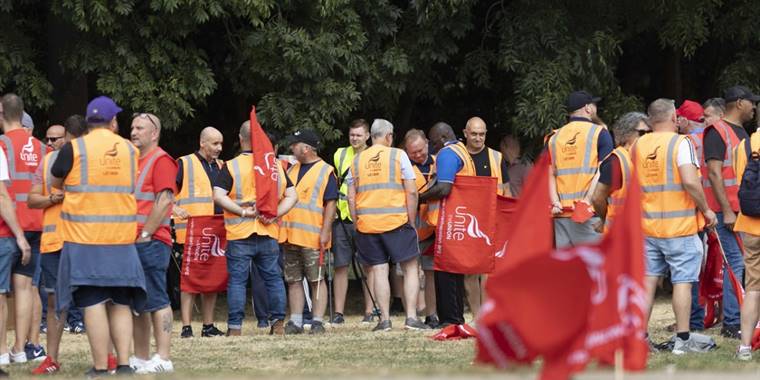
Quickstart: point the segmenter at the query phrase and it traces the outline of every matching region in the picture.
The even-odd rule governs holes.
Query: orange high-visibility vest
[[[171,158],[163,149],[157,147],[146,156],[139,159],[138,164],[138,179],[136,189],[135,197],[137,201],[137,227],[138,237],[153,207],[155,200],[155,190],[153,186],[153,181],[154,175],[161,175],[166,173],[154,173],[154,164],[160,157],[167,157]],[[172,206],[170,206],[167,213],[154,233],[153,238],[161,241],[171,246],[170,218],[172,213]]]
[[[738,196],[738,184],[735,172],[733,166],[733,154],[737,145],[739,144],[739,140],[732,127],[728,125],[725,121],[719,120],[712,125],[705,128],[704,135],[712,127],[718,132],[726,147],[722,168],[722,175],[726,196],[733,211],[739,211]],[[706,164],[701,166],[702,181],[706,199],[709,207],[714,211],[721,213],[722,209],[715,196],[709,178],[709,169]]]
[[[281,236],[286,235],[281,240],[302,247],[320,249],[320,235],[323,223],[324,195],[330,177],[333,173],[333,167],[321,160],[314,163],[298,182],[298,176],[301,166],[300,162],[291,166],[288,171],[288,175],[292,183],[296,184],[295,189],[298,196],[298,202],[287,214],[282,217],[282,223],[280,231]]]
[[[699,228],[699,218],[695,203],[683,187],[677,164],[677,150],[681,142],[688,137],[669,132],[655,132],[643,136],[638,139],[634,148],[637,152],[633,158],[637,171],[643,194],[642,200],[643,212],[643,228],[646,236],[660,238],[668,238],[686,236],[697,233]]]
[[[423,241],[431,237],[435,232],[435,225],[428,224],[429,212],[429,202],[419,203],[419,210],[416,218],[415,225],[417,229],[418,240]],[[423,175],[417,165],[413,165],[415,173],[415,183],[419,194],[426,191],[435,184],[431,179],[435,174],[435,156],[430,155],[432,162],[430,166],[430,171],[427,176]]]
[[[10,180],[9,193],[14,201],[19,225],[25,231],[42,231],[42,210],[29,208],[27,204],[28,194],[32,186],[31,180],[46,153],[46,146],[24,129],[15,129],[0,136],[0,146],[5,152],[7,158]]]
[[[601,126],[585,121],[572,121],[562,127],[551,136],[548,143],[556,182],[556,189],[563,208],[573,208],[575,202],[581,200],[587,195],[599,164],[599,159],[597,149],[599,135],[604,130]],[[560,217],[569,217],[572,212],[566,211]]]
[[[73,153],[73,166],[63,182],[65,195],[61,212],[61,234],[64,241],[82,244],[115,245],[134,243],[137,230],[135,190],[139,151],[129,142],[109,130],[98,128],[85,135],[72,141]]]
[[[620,165],[622,180],[622,184],[621,188],[616,190],[611,193],[608,199],[608,204],[605,222],[605,233],[612,222],[616,214],[620,212],[624,203],[627,191],[628,182],[631,174],[632,161],[628,150],[622,147],[617,147],[611,154],[617,156]]]
[[[377,144],[367,149],[355,157],[350,170],[356,190],[356,226],[358,231],[364,233],[381,233],[393,230],[408,222],[406,203],[406,194],[403,183],[401,171],[400,156],[406,153],[398,149]]]
[[[51,206],[43,210],[43,227],[40,244],[40,253],[47,253],[60,251],[63,245],[63,241],[60,234],[57,230],[60,220],[60,216],[62,204],[58,203]],[[49,197],[52,194],[62,194],[61,190],[53,188],[50,183],[51,175],[51,169],[53,164],[57,158],[59,151],[51,151],[43,158],[42,195]]]
[[[477,174],[474,162],[465,145],[460,142],[447,145],[441,149],[451,149],[460,159],[463,163],[463,167],[457,172],[456,176],[476,176]],[[489,153],[489,163],[492,177],[498,178],[497,187],[497,194],[502,194],[499,188],[503,183],[503,175],[501,168],[502,156],[500,152],[486,147]],[[427,223],[436,227],[438,219],[440,206],[440,199],[429,203]]]
[[[734,167],[734,171],[737,175],[739,184],[740,184],[747,164],[749,159],[747,155],[747,149],[746,144],[750,143],[750,152],[756,153],[760,154],[760,133],[756,132],[750,136],[749,141],[745,139],[740,142],[735,149],[734,154],[735,160]],[[736,232],[742,232],[758,236],[760,233],[760,217],[753,217],[747,216],[739,212],[733,230]]]
[[[233,159],[227,162],[227,166],[233,179],[233,187],[228,196],[239,205],[245,207],[255,204],[256,198],[256,191],[253,176],[253,160],[250,152],[246,152],[239,155]],[[263,224],[259,220],[248,217],[244,218],[236,214],[231,213],[225,210],[224,215],[227,240],[238,240],[245,239],[254,234],[262,236],[268,236],[274,239],[278,239],[279,231],[279,227],[278,223],[272,223],[268,225]],[[279,198],[283,197],[286,187],[285,173],[278,163],[278,176]]]
[[[182,187],[175,199],[175,204],[181,207],[191,216],[207,216],[214,215],[214,205],[212,184],[199,158],[194,153],[179,158],[177,162],[183,169]],[[187,222],[186,220],[173,217],[177,244],[184,244],[186,239],[186,232]],[[216,163],[221,169],[222,165],[222,161],[216,159]]]

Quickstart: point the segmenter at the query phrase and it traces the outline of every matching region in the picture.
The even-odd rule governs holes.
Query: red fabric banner
[[[718,240],[717,233],[708,233],[706,261],[704,269],[700,274],[699,287],[699,302],[705,309],[704,325],[705,329],[713,327],[718,321],[719,312],[722,308],[723,288],[723,263],[722,254]]]
[[[494,258],[496,202],[496,178],[492,177],[462,176],[457,175],[449,195],[442,200],[437,227],[434,252],[434,270],[464,274],[480,274],[493,272],[495,263]]]
[[[505,197],[500,195],[497,197],[496,220],[495,245],[496,252],[495,253],[495,263],[497,272],[505,261],[504,258],[509,239],[513,229],[518,228],[513,222],[514,217],[519,205],[518,200],[515,198]]]
[[[223,215],[201,216],[188,218],[187,225],[187,235],[183,255],[180,283],[181,291],[189,293],[213,293],[226,291],[228,275],[225,253],[227,243]]]
[[[252,110],[250,114],[250,128],[254,176],[254,184],[256,191],[256,208],[259,214],[267,218],[273,218],[277,216],[277,207],[279,202],[278,195],[278,172],[276,162],[276,156],[271,142],[259,123],[257,119],[255,106],[252,106]]]

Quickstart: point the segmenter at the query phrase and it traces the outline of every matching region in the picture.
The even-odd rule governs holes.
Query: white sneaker
[[[25,363],[28,361],[27,358],[26,353],[22,351],[22,352],[18,353],[14,353],[12,349],[11,349],[9,353],[10,357],[10,361],[13,363]]]
[[[166,373],[170,373],[174,371],[173,364],[170,360],[163,360],[158,354],[154,354],[150,361],[145,362],[145,364],[140,370],[136,370],[136,374],[145,374]]]
[[[141,369],[145,367],[150,360],[147,360],[141,359],[135,356],[130,356],[129,359],[129,366],[136,372],[140,371]]]
[[[0,365],[9,365],[10,363],[10,355],[11,354],[8,353],[0,355]]]

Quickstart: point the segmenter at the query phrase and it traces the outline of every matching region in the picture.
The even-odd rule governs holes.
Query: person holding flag
[[[283,335],[286,297],[279,260],[279,226],[275,220],[286,214],[297,202],[298,198],[293,184],[276,161],[271,144],[257,121],[254,109],[250,119],[241,125],[239,135],[241,154],[226,163],[214,185],[214,202],[223,207],[227,242],[227,267],[229,276],[227,292],[228,304],[228,336],[241,336],[246,300],[246,289],[252,265],[256,267],[264,280],[267,290],[269,308],[273,322],[270,331],[270,335]],[[254,143],[266,145],[268,141],[268,147],[253,150]],[[258,180],[263,173],[264,182]],[[260,157],[267,162],[259,162]]]
[[[325,250],[330,247],[333,221],[335,217],[335,205],[338,198],[337,182],[332,167],[321,159],[317,154],[322,145],[316,132],[310,129],[295,131],[285,140],[298,161],[288,169],[288,177],[295,185],[298,202],[290,212],[283,217],[280,233],[284,238],[284,271],[285,279],[288,284],[289,305],[291,311],[290,320],[285,327],[285,334],[303,334],[303,315],[298,313],[304,309],[305,297],[302,279],[305,276],[310,285],[312,300],[312,321],[310,334],[325,333],[323,318],[328,300],[326,285],[321,277],[324,273],[323,263]]]
[[[636,168],[643,195],[643,228],[645,237],[646,265],[646,285],[649,303],[648,322],[658,281],[670,270],[673,287],[673,308],[676,319],[676,337],[673,353],[678,355],[703,351],[691,336],[689,326],[692,284],[697,282],[702,260],[702,242],[697,235],[701,227],[701,215],[705,217],[707,229],[714,227],[717,222],[715,213],[709,208],[702,189],[698,172],[699,165],[689,138],[678,134],[676,110],[672,100],[659,98],[649,105],[648,114],[653,132],[640,137],[633,148],[633,163]]]

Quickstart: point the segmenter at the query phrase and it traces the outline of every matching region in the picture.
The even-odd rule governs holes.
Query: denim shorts
[[[697,282],[699,278],[703,254],[703,245],[697,234],[687,236],[671,238],[663,238],[645,237],[646,264],[647,266],[646,276],[664,276],[669,270],[671,274],[671,280],[672,284]]]
[[[107,287],[85,286],[80,286],[73,292],[73,299],[75,307],[86,308],[108,302],[118,305],[127,306],[131,306],[134,297],[133,293],[140,289],[125,287]]]
[[[10,293],[10,286],[11,268],[14,257],[20,254],[20,252],[16,243],[16,239],[12,237],[4,237],[0,239],[0,294]]]
[[[57,285],[59,262],[60,264],[60,251],[59,251],[45,253],[40,255],[40,260],[41,274],[44,285],[44,289],[46,293],[55,293],[55,289]]]
[[[170,260],[171,252],[171,247],[164,243],[158,240],[152,240],[148,242],[135,244],[143,269],[145,277],[145,283],[147,295],[147,301],[145,307],[144,312],[152,312],[157,311],[169,306],[170,302],[167,290],[167,271]]]

